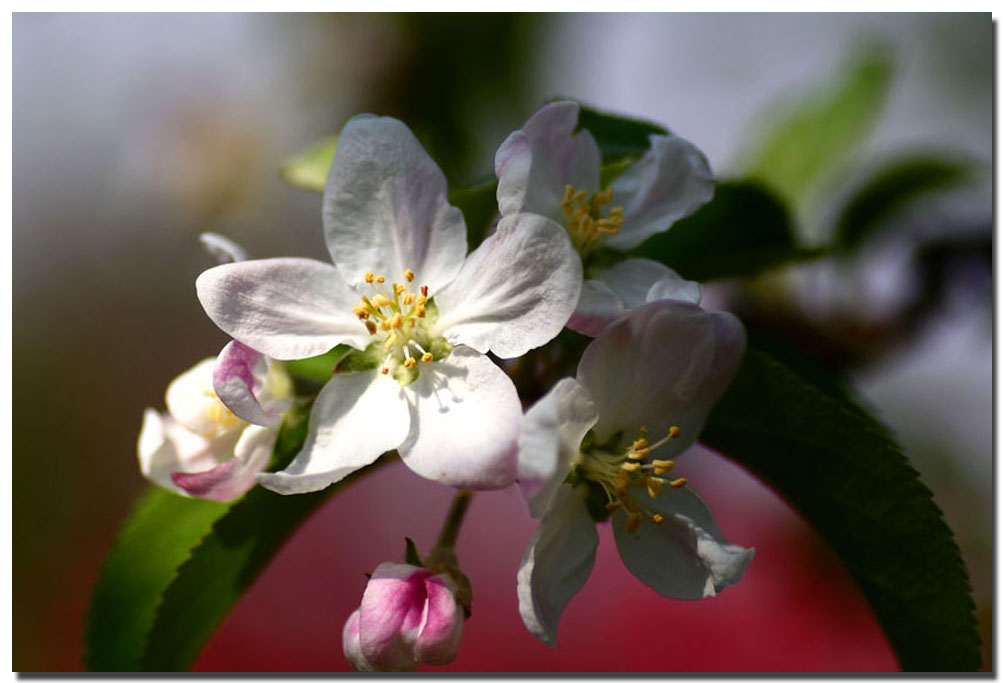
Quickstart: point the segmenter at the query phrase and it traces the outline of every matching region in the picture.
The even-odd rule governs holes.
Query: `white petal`
[[[626,529],[626,514],[621,510],[615,511],[612,521],[617,546],[625,566],[644,583],[668,598],[694,600],[712,596],[741,579],[754,554],[754,550],[727,543],[714,521],[705,503],[687,487],[676,489],[667,487],[657,499],[651,500],[643,491],[634,496],[639,503],[652,512],[663,514],[664,522],[656,525],[649,519],[643,519],[637,533],[631,535]]]
[[[491,351],[503,359],[516,357],[553,339],[565,325],[574,309],[581,289],[581,262],[564,229],[552,221],[536,214],[519,214],[502,218],[495,233],[490,236],[468,257],[456,279],[441,291],[435,300],[440,315],[433,333],[444,334],[450,342],[469,346],[483,352]]]
[[[588,271],[585,284],[575,312],[568,324],[570,328],[588,336],[597,337],[607,325],[628,311],[641,306],[650,301],[666,298],[698,303],[700,299],[700,287],[698,283],[685,280],[667,266],[648,259],[627,259],[608,268],[593,268]]]
[[[416,273],[416,285],[428,285],[432,294],[456,276],[467,250],[465,225],[462,212],[448,204],[445,176],[408,128],[397,119],[360,116],[352,119],[342,131],[325,189],[323,212],[325,234],[332,259],[351,285],[360,285],[367,270],[383,275],[391,282],[403,282],[405,268]]]
[[[658,458],[670,459],[694,442],[703,426],[707,414],[733,377],[744,348],[744,331],[739,321],[728,313],[708,313],[694,305],[670,300],[662,300],[647,304],[613,323],[585,350],[578,368],[578,379],[589,391],[596,402],[600,417],[594,429],[600,442],[621,430],[631,439],[642,425],[649,428],[649,440],[661,439],[673,424],[681,429],[680,436],[658,450]]]
[[[361,349],[369,343],[369,335],[364,326],[350,310],[359,303],[359,297],[345,282],[333,266],[314,260],[298,258],[277,258],[247,261],[215,267],[204,272],[197,278],[196,285],[199,299],[210,318],[228,335],[273,358],[287,360],[310,357],[324,353],[340,343],[346,343]]]
[[[203,232],[199,237],[200,241],[212,257],[216,259],[219,264],[232,263],[247,260],[248,257],[246,251],[239,245],[225,236],[216,233],[208,232]]]
[[[266,356],[237,341],[233,341],[226,345],[217,358],[213,371],[212,380],[213,389],[225,406],[241,419],[258,425],[275,426],[281,422],[283,412],[289,407],[291,401],[287,398],[289,381],[283,370],[276,368]],[[277,397],[276,392],[284,395]]]
[[[594,402],[586,389],[571,377],[561,380],[525,414],[519,439],[519,485],[528,502],[533,517],[539,517],[546,511],[555,492],[562,483],[579,455],[581,442],[598,418]]]
[[[560,487],[547,514],[542,520],[533,537],[522,560],[517,576],[517,583],[520,614],[528,630],[549,645],[555,646],[559,619],[567,603],[582,588],[593,568],[598,540],[595,524],[588,512],[582,497],[583,487],[574,489],[566,485]]]
[[[505,216],[523,212],[539,213],[561,223],[564,219],[560,206],[568,184],[592,194],[598,189],[601,156],[597,145],[590,132],[584,129],[575,134],[579,111],[578,105],[570,100],[546,104],[528,120],[522,129],[511,134],[498,149],[495,156],[495,171],[498,178],[497,198],[501,215]]]
[[[611,184],[614,193],[613,204],[624,207],[624,222],[619,232],[606,240],[605,245],[618,250],[628,250],[640,244],[651,235],[667,230],[674,222],[691,214],[711,199],[714,189],[714,180],[706,158],[693,144],[677,136],[650,135],[651,148],[638,162],[632,165]]]
[[[240,430],[229,431],[216,438],[206,438],[186,429],[169,416],[162,415],[151,409],[144,411],[144,418],[137,446],[138,458],[142,474],[152,482],[182,495],[189,495],[173,483],[172,475],[177,472],[197,472],[211,469],[232,458],[235,444],[240,435]]]
[[[411,408],[411,432],[399,450],[404,463],[419,475],[454,487],[478,489],[502,488],[513,483],[516,472],[516,448],[522,414],[520,401],[511,379],[488,358],[471,349],[458,347],[444,360],[421,366],[419,378],[405,389]]]
[[[408,434],[410,419],[407,405],[397,381],[373,371],[334,375],[317,396],[310,415],[309,433],[302,449],[286,469],[276,473],[261,473],[256,477],[262,486],[282,494],[303,493],[322,489],[375,460],[383,453],[398,447]]]
[[[255,485],[255,475],[265,469],[270,459],[278,433],[278,427],[263,427],[256,425],[247,425],[241,434],[234,448],[233,457],[208,470],[193,472],[176,471],[170,475],[173,483],[188,494],[200,498],[219,501],[231,500],[244,494]]]

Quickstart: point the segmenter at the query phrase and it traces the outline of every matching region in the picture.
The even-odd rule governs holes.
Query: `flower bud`
[[[360,607],[347,620],[343,630],[343,652],[358,671],[414,671],[420,662],[437,665],[447,664],[456,657],[462,633],[464,614],[457,601],[455,581],[447,574],[434,574],[426,569],[412,565],[387,562],[379,565],[373,573],[364,593]]]

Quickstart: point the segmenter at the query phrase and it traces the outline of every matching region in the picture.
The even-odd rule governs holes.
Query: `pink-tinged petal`
[[[664,521],[657,525],[646,517],[635,534],[626,531],[626,514],[621,510],[614,512],[612,521],[616,543],[624,565],[644,583],[650,586],[663,596],[675,599],[694,600],[712,596],[741,579],[755,551],[728,543],[720,532],[705,503],[687,487],[677,489],[667,487],[658,498],[651,500],[643,490],[636,492],[635,499],[652,513],[663,514]]]
[[[521,490],[529,504],[531,515],[538,518],[547,510],[555,493],[578,458],[582,440],[598,419],[595,405],[587,390],[572,378],[563,378],[525,414],[519,439],[518,479]]]
[[[506,216],[522,212],[537,213],[559,222],[564,220],[561,207],[567,184],[590,193],[598,190],[601,155],[595,140],[587,130],[576,131],[580,107],[575,103],[568,100],[545,105],[528,120],[521,130],[515,131],[502,144],[495,154],[495,171],[498,178],[497,198],[501,215]]]
[[[631,310],[658,299],[673,299],[697,304],[700,300],[700,287],[698,283],[685,280],[667,266],[648,259],[627,259],[607,268],[593,268],[589,270],[577,308],[567,326],[587,336],[596,337],[613,321]]]
[[[611,185],[614,195],[612,204],[624,207],[624,222],[619,232],[606,240],[604,245],[623,251],[633,248],[654,234],[665,231],[676,221],[691,214],[712,198],[714,190],[714,179],[705,156],[691,143],[677,136],[651,135],[651,149],[637,162],[624,171]]]
[[[613,323],[584,351],[576,376],[594,398],[600,416],[594,430],[600,443],[621,430],[629,440],[635,437],[641,426],[648,427],[650,440],[662,439],[673,425],[680,428],[680,436],[658,449],[658,458],[670,459],[696,441],[709,412],[734,375],[744,349],[745,335],[740,322],[728,313],[709,313],[692,304],[670,300],[662,300],[647,304]]]
[[[423,623],[414,647],[414,657],[421,662],[434,665],[445,665],[454,660],[457,654],[462,637],[464,617],[455,597],[456,587],[449,575],[441,574],[425,577],[425,583],[427,606]]]
[[[226,407],[242,420],[265,426],[275,426],[280,423],[284,412],[290,405],[291,400],[273,397],[269,389],[270,361],[266,356],[237,341],[232,341],[223,348],[216,361],[213,371],[213,387],[216,394]]]
[[[465,225],[462,212],[448,204],[446,177],[405,124],[395,119],[366,115],[353,118],[342,130],[326,186],[323,205],[325,236],[334,262],[351,285],[360,285],[367,270],[383,275],[390,282],[403,282],[405,268],[414,271],[416,285],[427,285],[433,294],[456,276],[467,250]]]
[[[246,251],[239,245],[225,236],[216,233],[208,232],[203,232],[199,237],[200,241],[212,257],[220,264],[234,263],[246,260],[248,257]]]
[[[322,489],[374,461],[383,453],[397,448],[408,435],[411,420],[408,405],[396,380],[373,371],[334,375],[317,396],[311,411],[308,434],[303,447],[288,467],[280,472],[259,474],[256,479],[266,488],[282,494],[304,493]]]
[[[207,438],[188,430],[168,415],[162,415],[151,409],[146,409],[137,447],[140,469],[145,478],[162,487],[183,495],[188,495],[184,490],[176,486],[171,475],[176,472],[196,472],[211,469],[233,457],[235,445],[242,432],[238,430],[226,432],[215,438]]]
[[[361,349],[369,344],[369,335],[365,327],[351,311],[361,300],[333,266],[314,260],[298,258],[277,258],[239,262],[215,267],[201,273],[196,282],[198,297],[209,317],[228,335],[254,349],[280,361],[320,355],[342,342]]]
[[[517,392],[510,378],[488,358],[468,348],[456,347],[446,359],[420,367],[419,377],[405,389],[411,412],[411,429],[406,441],[399,447],[401,458],[408,467],[423,477],[458,488],[489,489],[503,488],[513,483],[516,473],[516,452],[522,412]]]
[[[255,425],[248,425],[241,434],[235,446],[233,457],[208,470],[196,472],[172,472],[171,479],[175,485],[190,495],[201,498],[219,501],[228,501],[242,495],[255,485],[255,475],[266,467],[270,459],[278,431],[276,427],[262,427]]]
[[[357,609],[349,616],[343,628],[343,652],[345,656],[350,662],[356,671],[363,671],[368,672],[375,671],[374,665],[366,659],[361,650],[360,633],[360,610]]]
[[[562,612],[571,598],[581,590],[592,570],[599,539],[594,522],[589,514],[582,496],[584,489],[563,485],[559,489],[549,510],[537,529],[522,560],[517,576],[517,584],[520,614],[527,629],[548,645],[556,646],[557,628]]]
[[[426,580],[430,575],[429,571],[413,566],[386,562],[379,565],[373,573],[365,590],[360,608],[360,648],[363,655],[378,671],[405,671],[414,670],[416,666],[415,647],[423,620],[427,601]]]
[[[501,358],[515,358],[553,339],[565,325],[574,309],[581,289],[581,262],[564,229],[552,221],[536,214],[519,214],[502,218],[495,233],[487,238],[467,259],[459,275],[435,297],[439,315],[433,333],[445,335],[451,343],[467,345],[483,353],[490,350]]]

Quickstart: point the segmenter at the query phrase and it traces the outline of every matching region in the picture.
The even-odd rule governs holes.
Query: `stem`
[[[474,493],[468,490],[461,490],[456,494],[435,548],[452,549],[455,544],[465,514]]]

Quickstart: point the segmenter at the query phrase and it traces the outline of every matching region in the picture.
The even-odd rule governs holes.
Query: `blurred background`
[[[547,98],[559,95],[661,123],[700,146],[721,178],[756,175],[754,143],[785,124],[792,108],[839,88],[866,67],[880,74],[867,134],[810,188],[776,187],[794,204],[805,244],[823,242],[845,197],[898,159],[924,157],[963,165],[966,180],[923,194],[882,222],[853,253],[708,288],[710,301],[787,335],[831,369],[850,375],[863,397],[894,430],[954,529],[972,580],[989,668],[992,612],[992,293],[993,25],[989,14],[801,15],[16,15],[13,21],[14,476],[13,670],[79,670],[86,604],[104,556],[133,500],[145,486],[136,466],[135,443],[145,406],[162,409],[166,383],[225,343],[194,298],[194,277],[212,263],[196,239],[208,229],[234,237],[254,257],[294,255],[328,259],[321,232],[320,195],[288,186],[277,172],[281,162],[363,110],[399,117],[414,129],[456,185],[491,175],[494,148]],[[533,527],[515,490],[476,496],[457,549],[474,586],[474,609],[454,670],[587,670],[838,671],[895,669],[895,660],[868,608],[834,556],[782,501],[737,466],[710,452],[688,458],[685,466],[731,541],[758,549],[746,579],[714,600],[683,604],[659,598],[622,568],[606,525],[594,575],[565,612],[556,651],[537,642],[522,626],[516,608],[515,571]],[[340,635],[343,621],[358,604],[368,570],[402,554],[404,534],[431,546],[452,492],[410,475],[400,464],[384,469],[322,507],[284,548],[209,643],[195,667],[204,670],[346,670]]]

